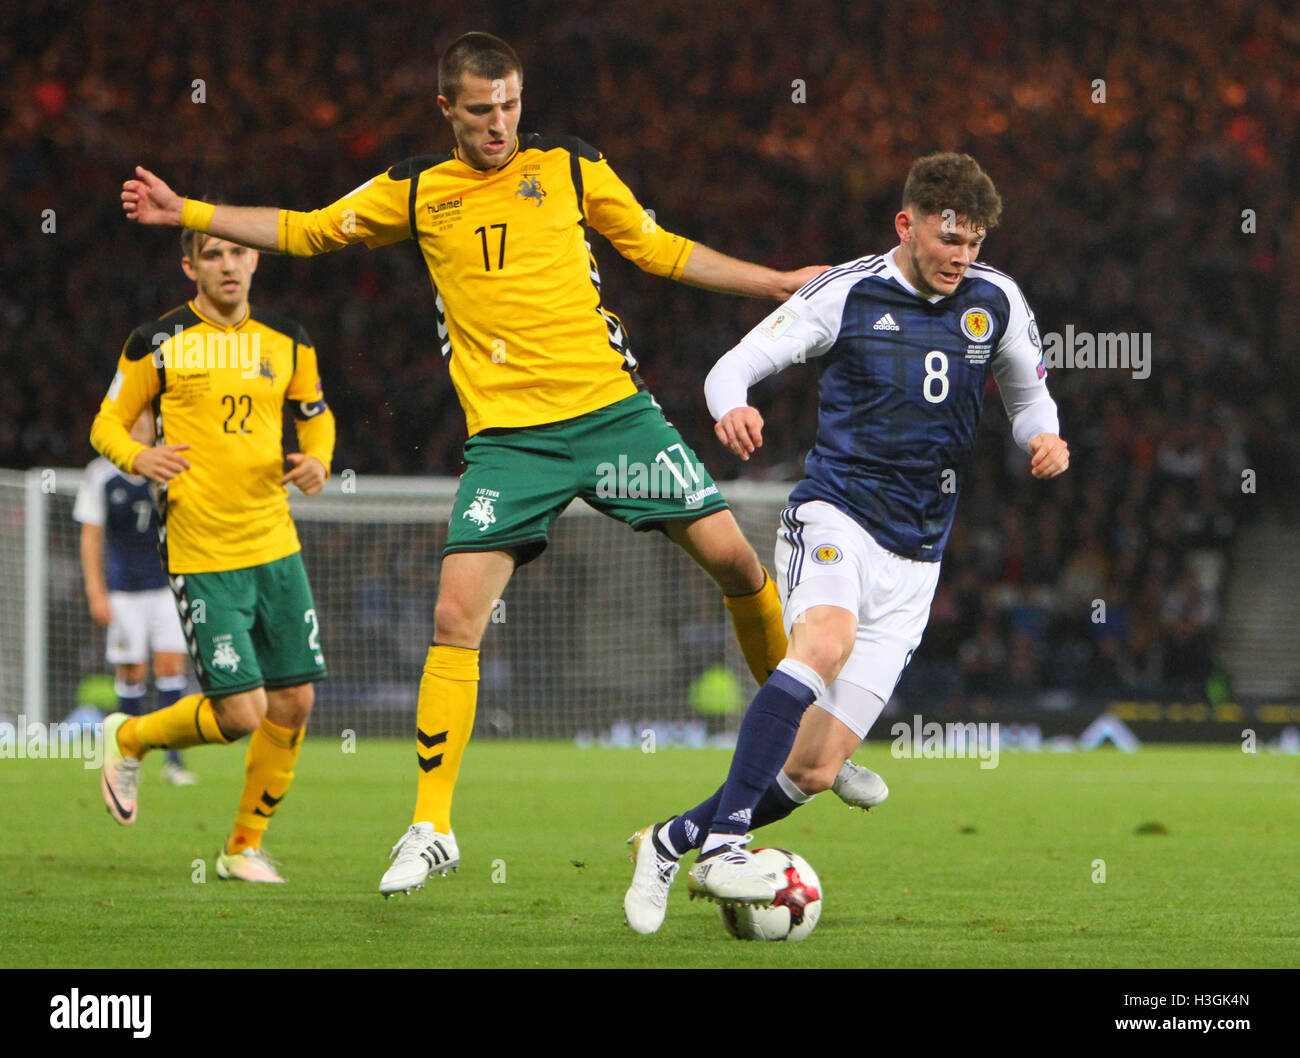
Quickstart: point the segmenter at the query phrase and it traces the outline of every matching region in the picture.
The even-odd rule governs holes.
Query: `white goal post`
[[[647,725],[690,742],[735,726],[736,715],[754,691],[717,588],[702,570],[657,532],[636,533],[576,500],[558,520],[545,553],[518,571],[495,608],[483,643],[476,735],[603,741],[636,738]],[[350,729],[362,735],[409,736],[413,729],[417,689],[432,630],[440,561],[456,479],[365,477],[343,473],[314,498],[291,491],[293,509],[314,594],[330,678],[319,685],[311,729],[320,735]],[[29,721],[60,720],[76,707],[78,686],[87,675],[112,672],[103,659],[104,633],[89,618],[81,579],[78,526],[70,516],[82,470],[43,468],[25,471],[0,470],[0,517],[5,527],[0,553],[0,715],[26,714]],[[733,482],[721,487],[744,531],[769,569],[781,509],[792,486]]]

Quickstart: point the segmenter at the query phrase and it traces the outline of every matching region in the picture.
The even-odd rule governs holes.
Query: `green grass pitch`
[[[855,758],[887,777],[892,797],[869,814],[849,810],[829,793],[759,835],[758,843],[793,848],[818,869],[826,896],[821,924],[803,944],[735,942],[724,933],[713,906],[689,902],[681,875],[659,935],[635,936],[624,925],[620,900],[631,875],[624,841],[635,828],[698,801],[721,781],[730,755],[712,750],[583,750],[559,743],[472,743],[455,800],[461,872],[385,902],[376,891],[389,849],[406,825],[416,782],[410,741],[362,740],[347,754],[332,740],[316,737],[304,747],[294,786],[273,823],[267,845],[290,883],[281,887],[219,882],[211,862],[230,825],[242,778],[243,749],[190,751],[203,785],[179,790],[160,783],[161,753],[146,762],[139,823],[126,829],[110,821],[99,796],[98,775],[75,760],[0,760],[0,789],[6,806],[0,884],[4,966],[36,967],[1293,967],[1300,944],[1300,806],[1297,759],[1226,748],[1144,747],[1139,753],[1002,754],[998,768],[981,771],[976,760],[894,760],[885,745],[867,747]]]

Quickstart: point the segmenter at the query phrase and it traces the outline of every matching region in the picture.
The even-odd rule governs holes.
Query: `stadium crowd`
[[[990,389],[981,449],[967,476],[922,659],[904,677],[916,691],[958,700],[1019,698],[1042,704],[1044,688],[1201,696],[1215,671],[1224,567],[1237,526],[1269,509],[1295,514],[1298,458],[1290,426],[1300,285],[1293,175],[1300,170],[1300,15],[1231,0],[1200,3],[1194,18],[1165,5],[1034,3],[961,6],[914,2],[903,19],[887,4],[777,4],[744,0],[722,10],[696,5],[482,0],[470,25],[448,4],[389,3],[356,19],[342,2],[216,5],[180,0],[163,19],[123,19],[111,6],[37,0],[0,12],[0,175],[6,192],[0,206],[0,332],[8,376],[0,394],[0,465],[84,465],[90,424],[128,331],[189,296],[174,235],[133,229],[122,220],[117,192],[138,162],[192,195],[310,210],[406,156],[449,150],[453,140],[435,105],[437,52],[464,29],[490,29],[514,43],[525,65],[524,130],[579,136],[597,146],[663,226],[725,252],[786,269],[889,249],[901,185],[913,158],[936,149],[968,150],[996,180],[1006,208],[981,257],[1021,282],[1044,332],[1150,334],[1150,372],[1047,365],[1074,465],[1050,485],[1033,482]],[[263,257],[256,300],[301,319],[317,343],[327,396],[340,424],[335,468],[382,474],[458,474],[465,423],[438,354],[429,282],[412,244],[373,253],[355,248],[328,262]],[[768,312],[768,305],[685,288],[641,274],[596,236],[606,304],[623,318],[649,386],[716,477],[796,478],[815,423],[817,371],[793,369],[754,391],[767,422],[764,448],[742,465],[715,443],[701,388],[710,364]],[[1259,475],[1256,493],[1241,490],[1246,468]]]

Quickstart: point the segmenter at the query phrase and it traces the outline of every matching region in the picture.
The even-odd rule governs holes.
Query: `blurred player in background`
[[[746,400],[750,386],[790,365],[821,359],[820,402],[816,439],[777,536],[776,567],[790,649],[746,711],[726,783],[701,805],[634,835],[636,870],[623,904],[629,925],[639,933],[655,932],[663,921],[668,891],[682,854],[702,849],[689,878],[693,896],[766,904],[777,892],[777,882],[744,847],[748,831],[783,818],[831,783],[877,719],[923,635],[960,489],[976,439],[986,381],[992,370],[1017,444],[1029,454],[1032,476],[1051,479],[1069,467],[1068,447],[1060,437],[1056,405],[1048,393],[1036,321],[1016,282],[976,261],[985,236],[999,221],[1002,201],[988,175],[969,156],[946,153],[919,158],[908,175],[895,225],[901,243],[887,254],[864,257],[827,271],[810,282],[717,362],[704,387],[719,439],[744,460],[762,443],[762,417]]]
[[[81,525],[80,554],[89,609],[94,622],[107,628],[106,660],[115,667],[116,710],[131,716],[140,715],[147,691],[147,664],[152,653],[158,709],[175,704],[186,687],[186,644],[158,550],[158,518],[149,482],[142,476],[125,474],[101,456],[87,466],[72,515]],[[180,786],[196,785],[198,777],[184,767],[180,751],[169,750],[161,773],[164,782]],[[129,433],[140,444],[153,444],[153,428],[148,413],[140,415]]]
[[[160,545],[201,691],[144,717],[115,713],[104,721],[105,750],[101,784],[108,810],[120,824],[135,823],[141,758],[151,749],[230,743],[250,733],[244,785],[232,834],[216,860],[217,877],[255,882],[284,882],[260,843],[272,815],[289,789],[314,695],[312,683],[326,677],[317,617],[288,503],[287,484],[314,495],[326,482],[336,434],[333,417],[323,398],[315,349],[302,327],[286,317],[249,306],[249,293],[257,252],[192,230],[182,233],[182,269],[197,285],[195,299],[136,329],[126,342],[112,383],[92,426],[91,443],[119,469],[159,482]],[[129,436],[129,428],[152,406],[160,443],[151,446]],[[283,455],[284,404],[293,408],[300,452]]]
[[[438,104],[456,136],[456,151],[405,160],[315,213],[217,206],[182,198],[146,169],[123,186],[124,210],[139,223],[182,225],[262,249],[302,255],[328,252],[361,242],[373,248],[415,238],[436,291],[442,349],[471,434],[441,570],[434,635],[420,687],[417,711],[417,795],[412,825],[393,850],[394,862],[380,881],[384,895],[421,887],[432,870],[445,875],[461,858],[450,820],[452,795],[475,713],[481,640],[492,610],[516,568],[542,553],[555,518],[576,496],[638,530],[660,529],[703,567],[722,590],[749,668],[761,683],[786,652],[777,592],[709,476],[640,382],[620,319],[604,306],[595,261],[587,242],[588,224],[607,237],[619,252],[648,272],[709,289],[759,297],[786,298],[822,269],[784,273],[733,259],[659,228],[597,150],[577,138],[516,135],[521,113],[522,67],[512,48],[489,34],[471,33],[456,40],[440,58]],[[596,489],[599,465],[619,463],[668,469],[688,487],[671,497],[600,496]]]

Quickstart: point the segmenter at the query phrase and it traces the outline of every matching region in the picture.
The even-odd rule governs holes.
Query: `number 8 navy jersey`
[[[889,255],[866,257],[830,270],[813,280],[744,338],[733,354],[748,367],[748,378],[711,378],[706,386],[711,410],[717,418],[741,404],[735,386],[816,357],[821,365],[818,433],[805,464],[805,477],[790,494],[791,504],[822,499],[849,514],[885,548],[906,558],[938,562],[950,531],[957,500],[975,442],[989,372],[993,373],[1021,447],[1040,432],[1059,433],[1055,404],[1048,395],[1035,319],[1015,281],[990,267],[973,263],[952,295],[923,296],[909,285]]]

